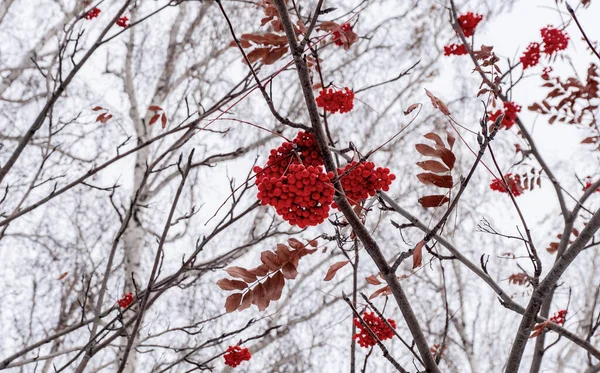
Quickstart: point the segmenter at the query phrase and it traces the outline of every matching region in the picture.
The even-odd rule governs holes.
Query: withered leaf
[[[323,281],[328,281],[332,280],[335,276],[338,270],[342,268],[350,262],[351,261],[347,260],[345,261],[341,261],[333,264],[329,269]]]
[[[418,201],[423,207],[427,208],[438,207],[448,202],[449,202],[449,198],[447,196],[443,195],[428,195],[430,196],[425,196],[420,198]]]
[[[439,175],[432,173],[421,173],[416,175],[418,179],[425,184],[430,185],[434,185],[438,187],[447,188],[452,188],[453,184],[453,179],[451,175]]]
[[[437,161],[433,160],[429,160],[425,161],[417,162],[416,165],[427,171],[430,171],[438,173],[442,172],[446,172],[450,171],[449,168],[448,168],[441,163]]]
[[[219,280],[215,283],[223,290],[229,291],[236,290],[243,290],[248,287],[247,283],[242,281],[223,278]]]
[[[242,299],[242,293],[235,293],[233,294],[232,294],[226,298],[225,307],[227,313],[230,313],[236,310],[240,305],[240,303]]]
[[[416,246],[413,250],[413,269],[418,267],[422,265],[422,250],[424,245],[424,241],[422,239]]]
[[[235,266],[227,268],[225,270],[229,275],[233,277],[240,278],[245,281],[249,283],[256,281],[256,275],[255,275],[248,270],[244,268]]]

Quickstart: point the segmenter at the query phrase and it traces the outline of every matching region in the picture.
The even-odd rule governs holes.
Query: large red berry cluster
[[[394,332],[384,321],[383,319],[371,312],[367,312],[362,315],[365,325],[366,323],[380,341],[393,338]],[[354,318],[353,324],[360,330],[353,337],[361,347],[371,347],[376,344],[376,340],[372,337],[367,328],[360,320],[359,318]],[[397,325],[393,319],[387,319],[388,323],[395,329]]]
[[[337,46],[343,46],[344,44],[343,40],[342,40],[340,31],[339,30],[335,30],[332,34],[333,35],[332,40]],[[349,23],[345,23],[340,26],[343,32],[347,33],[352,31],[352,27]]]
[[[512,175],[511,173],[507,173],[504,177],[511,192],[513,196],[517,197],[522,194],[524,190],[521,184],[521,180],[520,175]],[[508,191],[504,184],[503,179],[494,179],[490,185],[490,189],[504,193],[508,193]]]
[[[493,113],[488,113],[488,120],[494,122],[500,115],[500,114],[504,113],[504,117],[500,125],[500,127],[508,130],[514,125],[517,117],[517,113],[521,111],[521,106],[509,101],[503,102],[504,110],[498,110]]]
[[[84,17],[86,20],[90,20],[99,16],[99,13],[102,11],[98,8],[93,8],[84,15]]]
[[[552,317],[548,320],[554,323],[559,325],[563,325],[565,323],[565,319],[567,312],[567,310],[560,310],[552,316]]]
[[[285,142],[276,149],[272,149],[266,165],[262,168],[258,166],[254,168],[257,178],[256,182],[259,191],[257,196],[263,205],[269,205],[274,207],[279,215],[292,225],[297,225],[302,228],[321,224],[328,216],[330,206],[333,200],[334,190],[330,180],[334,177],[333,173],[326,174],[321,166],[323,162],[318,152],[317,144],[312,133],[300,132],[292,142]]]
[[[123,308],[127,308],[134,300],[134,298],[131,292],[129,292],[122,298],[118,300],[118,303],[119,307]]]
[[[461,28],[465,37],[469,37],[473,35],[475,30],[479,22],[483,19],[483,15],[478,14],[471,12],[465,14],[458,17],[458,21]]]
[[[340,112],[341,113],[345,113],[351,111],[353,108],[354,92],[347,87],[342,90],[337,90],[332,88],[328,88],[320,91],[320,93],[316,100],[317,105],[332,113]]]
[[[543,41],[544,47],[544,53],[551,55],[556,52],[561,50],[565,50],[568,46],[569,36],[563,31],[554,27],[550,25],[540,30]]]
[[[251,358],[251,354],[248,348],[243,348],[239,346],[229,346],[226,353],[224,355],[225,364],[232,367],[236,367],[241,364],[242,361],[249,361]]]
[[[540,44],[536,42],[531,42],[528,46],[524,52],[522,57],[520,57],[520,62],[522,63],[523,69],[528,69],[526,68],[532,67],[538,64],[541,55]]]
[[[465,46],[461,44],[454,44],[454,43],[447,46],[444,46],[444,54],[445,56],[458,55],[464,55],[468,53],[467,50]]]
[[[129,20],[127,16],[121,16],[116,22],[117,26],[123,27],[124,28],[128,27],[128,20]]]
[[[373,162],[356,163],[355,161],[348,164],[343,168],[338,170],[338,174],[347,199],[351,205],[356,205],[370,196],[374,196],[377,190],[388,191],[392,181],[396,178],[394,174],[391,174],[389,169],[380,167],[376,168]],[[332,207],[337,208],[337,206],[334,202]]]

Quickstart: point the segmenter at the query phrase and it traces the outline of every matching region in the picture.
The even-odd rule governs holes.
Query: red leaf
[[[370,299],[376,298],[378,296],[383,296],[391,294],[391,290],[389,286],[385,286],[375,291],[369,298]]]
[[[437,157],[438,153],[435,149],[428,145],[424,144],[416,144],[415,147],[417,151],[421,154],[425,156],[430,156]]]
[[[94,111],[98,111],[103,110],[103,108],[99,106],[97,106],[91,109]]]
[[[350,262],[349,260],[345,260],[347,261],[343,261],[335,263],[330,267],[323,281],[328,281],[332,280],[335,276],[338,270],[342,268]]]
[[[263,263],[268,267],[270,271],[278,271],[280,268],[282,264],[276,254],[269,250],[266,250],[261,253],[261,257],[260,258]]]
[[[428,161],[417,162],[416,165],[427,171],[430,171],[438,173],[442,172],[446,172],[450,171],[448,168],[441,163],[437,161],[433,160],[426,160]]]
[[[268,307],[270,303],[270,299],[267,297],[267,293],[266,289],[263,284],[259,283],[254,289],[253,301],[251,302],[254,304],[258,307],[259,311],[263,311]]]
[[[247,283],[246,283],[242,281],[223,278],[219,280],[215,283],[223,290],[229,291],[236,290],[243,290],[247,287]]]
[[[244,268],[234,266],[232,267],[226,268],[225,270],[229,275],[233,277],[240,278],[245,281],[249,283],[256,281],[256,275],[255,275],[248,270]]]
[[[442,147],[445,147],[445,145],[442,140],[440,136],[432,132],[425,134],[424,137],[433,141],[438,145]]]
[[[582,144],[592,144],[598,141],[600,138],[599,136],[590,136],[592,137],[588,137],[581,141]]]
[[[446,165],[451,169],[453,169],[456,159],[455,155],[448,149],[444,147],[438,146],[436,146],[436,149],[439,155],[439,156]]]
[[[290,238],[289,240],[288,238],[288,244],[293,248],[297,250],[299,250],[303,249],[305,245],[303,244],[298,240],[294,238]]]
[[[449,132],[447,132],[447,141],[449,145],[449,148],[452,149],[455,142],[455,137]]]
[[[424,241],[422,239],[416,246],[413,250],[413,269],[422,265],[422,250],[424,245]]]
[[[429,184],[444,188],[452,188],[453,184],[453,179],[451,175],[439,175],[432,173],[421,173],[417,174],[417,178],[422,182],[427,185]]]
[[[248,271],[252,274],[258,277],[262,277],[268,274],[269,272],[269,268],[264,264],[262,264],[257,267]]]
[[[163,113],[161,117],[161,122],[163,130],[166,126],[167,122],[167,116]]]
[[[291,263],[286,263],[281,269],[281,271],[285,279],[295,279],[298,273],[296,267]]]
[[[230,313],[236,310],[240,305],[240,303],[242,299],[242,293],[234,293],[227,297],[225,304],[225,308],[227,313]]]
[[[241,304],[238,309],[240,311],[244,310],[248,308],[252,305],[253,296],[253,292],[254,291],[250,290],[246,292],[246,293],[243,297]]]
[[[432,104],[435,108],[439,110],[445,115],[450,115],[449,109],[447,107],[442,101],[426,89],[425,90],[427,95],[430,99]]]
[[[149,106],[148,110],[155,111],[162,111],[163,109],[161,107],[153,105]]]
[[[275,275],[271,277],[271,283],[272,289],[270,289],[269,293],[269,297],[272,301],[276,301],[280,299],[282,294],[282,291],[285,285],[285,279],[281,272],[278,271]]]
[[[288,247],[284,244],[279,243],[281,244],[277,244],[276,252],[277,256],[282,262],[286,262],[290,259],[291,255],[291,252]]]
[[[374,275],[372,275],[365,278],[366,282],[372,285],[379,285],[383,283]]]
[[[413,103],[415,104],[411,104],[403,113],[404,115],[408,115],[417,108],[418,108],[420,104],[418,103]]]
[[[160,115],[161,114],[155,114],[155,116],[154,114],[150,120],[149,125],[152,125],[159,119]]]
[[[275,48],[273,49],[262,58],[262,62],[266,65],[268,65],[272,64],[281,58],[288,51],[288,47],[286,45],[285,47]]]
[[[428,195],[430,196],[425,196],[420,198],[418,201],[424,208],[438,207],[444,204],[445,203],[449,202],[449,198],[447,196],[443,195]]]
[[[61,274],[57,279],[57,280],[61,280],[65,278],[68,274],[68,272],[65,272]]]

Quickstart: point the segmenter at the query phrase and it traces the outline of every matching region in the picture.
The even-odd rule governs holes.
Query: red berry
[[[543,40],[544,47],[543,52],[549,55],[551,55],[560,50],[565,50],[568,46],[569,36],[563,31],[553,27],[550,25],[540,30],[541,35]]]
[[[134,298],[131,292],[129,292],[122,298],[117,302],[120,308],[127,308],[134,300]]]
[[[507,173],[504,177],[513,196],[517,197],[525,191],[521,185],[521,179],[519,174],[514,176],[510,173]],[[502,179],[495,179],[490,185],[490,189],[504,193],[509,193],[503,182]]]
[[[351,205],[357,205],[370,196],[374,196],[377,190],[389,191],[389,186],[395,178],[395,175],[391,174],[389,169],[380,167],[376,168],[373,162],[364,162],[359,164],[356,162],[351,162],[342,169],[338,169],[338,174],[345,194]],[[332,207],[337,208],[335,202]]]
[[[243,348],[239,346],[229,346],[226,353],[224,355],[225,364],[232,367],[236,367],[241,364],[242,361],[249,361],[251,358],[251,354],[248,348]]]
[[[372,312],[367,312],[362,315],[365,325],[366,323],[380,341],[393,338],[394,332],[384,321],[384,320],[377,316]],[[353,337],[361,347],[370,347],[376,345],[376,340],[372,337],[367,328],[358,318],[354,318],[354,324],[360,331],[353,336]],[[396,325],[395,321],[391,319],[387,319],[388,323],[395,329]]]
[[[479,22],[483,19],[483,15],[481,15],[471,12],[465,14],[458,17],[458,21],[461,28],[465,37],[469,37],[473,35],[476,28]]]
[[[501,127],[508,130],[514,125],[517,117],[517,113],[521,111],[521,106],[516,104],[513,102],[505,101],[507,102],[503,102],[504,111],[498,110],[493,113],[488,113],[488,120],[494,122],[500,115],[503,111],[505,115],[500,125]]]
[[[317,105],[332,113],[340,112],[341,113],[345,113],[351,111],[353,108],[354,92],[347,87],[342,90],[336,90],[332,88],[328,88],[320,91],[320,93],[316,100]]]
[[[538,64],[540,57],[540,44],[535,42],[531,42],[528,46],[520,60],[523,66],[523,69],[528,69],[526,68],[532,67]]]

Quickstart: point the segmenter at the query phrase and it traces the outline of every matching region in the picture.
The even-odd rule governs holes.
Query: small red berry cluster
[[[566,313],[567,315],[567,310],[560,310],[554,314],[549,320],[550,321],[558,325],[564,325],[565,321]]]
[[[332,113],[340,112],[341,113],[345,113],[351,111],[353,108],[354,92],[347,87],[342,90],[337,90],[332,88],[328,88],[320,91],[320,93],[316,100],[317,105]]]
[[[134,298],[131,292],[129,292],[122,298],[118,300],[118,303],[119,307],[123,308],[127,308],[134,300]]]
[[[569,37],[565,32],[550,25],[540,30],[544,46],[543,52],[550,56],[556,52],[562,50],[564,50],[568,47]]]
[[[521,112],[521,106],[509,101],[503,102],[504,110],[498,110],[493,113],[488,113],[488,120],[494,122],[504,112],[504,117],[500,125],[500,128],[509,129],[514,125],[517,117],[517,113]]]
[[[536,42],[531,42],[528,46],[524,52],[522,57],[519,57],[524,69],[528,69],[526,68],[532,67],[538,64],[540,59],[541,53],[540,44]]]
[[[383,319],[371,312],[367,312],[362,315],[365,325],[366,323],[380,341],[391,339],[394,335],[394,331],[387,325]],[[351,337],[356,340],[359,345],[366,348],[374,346],[377,342],[371,335],[367,327],[361,322],[359,318],[354,318],[353,323],[360,331]],[[396,324],[394,320],[388,319],[388,323],[396,330]]]
[[[333,42],[338,46],[343,46],[344,44],[343,40],[342,40],[340,31],[336,30],[332,32],[332,42]],[[352,27],[349,23],[345,23],[340,26],[343,32],[346,33],[352,32]]]
[[[465,37],[469,37],[473,35],[478,24],[483,19],[483,15],[478,14],[471,12],[469,12],[458,17],[458,22],[461,29]],[[444,56],[461,55],[465,55],[468,53],[465,45],[453,43],[447,46],[444,46]]]
[[[522,194],[524,190],[521,184],[521,179],[519,174],[512,176],[512,173],[507,173],[504,177],[513,196],[517,197]],[[494,179],[490,185],[490,189],[500,192],[504,193],[508,193],[508,191],[504,184],[503,179]]]
[[[478,14],[471,12],[465,14],[458,17],[458,21],[461,28],[465,37],[469,37],[473,35],[478,24],[483,19],[483,15]]]
[[[231,367],[236,367],[241,364],[242,361],[249,361],[251,358],[251,354],[248,348],[243,348],[239,346],[229,346],[226,353],[224,355],[225,364]]]
[[[292,142],[284,142],[278,149],[273,149],[264,168],[258,166],[254,167],[254,171],[257,175],[256,183],[259,191],[257,196],[263,205],[273,206],[281,217],[292,225],[297,225],[302,228],[309,226],[315,226],[321,223],[327,218],[335,191],[331,182],[334,176],[333,172],[325,173],[322,166],[323,162],[319,154],[314,135],[301,131]]]
[[[444,54],[445,56],[458,55],[464,55],[468,53],[466,48],[465,45],[453,43],[447,46],[444,46]]]
[[[375,168],[375,164],[371,162],[358,163],[353,161],[341,169],[338,169],[338,174],[347,199],[351,205],[356,205],[370,196],[374,196],[378,190],[388,191],[392,181],[396,178],[394,174],[391,174],[389,169],[380,167]],[[331,207],[337,208],[335,201]]]
[[[129,20],[127,16],[121,16],[116,22],[117,25],[124,28],[128,27],[128,20]]]
[[[585,191],[592,187],[592,181],[591,176],[587,176],[585,180],[585,184],[583,188],[583,191]],[[600,188],[599,188],[594,192],[600,192]]]
[[[541,29],[540,31],[542,39],[542,43],[534,42],[530,43],[520,59],[524,69],[535,66],[539,63],[542,52],[550,56],[551,56],[558,51],[564,50],[568,47],[569,37],[564,31],[550,26]]]
[[[84,15],[84,17],[86,20],[90,20],[94,18],[98,17],[101,11],[99,8],[93,8]]]

